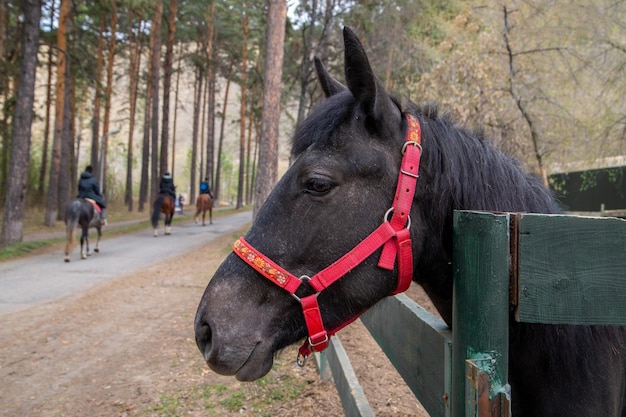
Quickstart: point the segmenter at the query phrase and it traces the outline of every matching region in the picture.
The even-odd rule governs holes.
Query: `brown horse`
[[[213,202],[209,194],[200,194],[196,200],[196,211],[194,217],[196,225],[198,222],[198,218],[201,211],[202,213],[202,226],[205,226],[205,222],[206,212],[209,211],[209,216],[210,224],[212,224],[212,210]]]
[[[151,218],[154,231],[153,235],[156,237],[158,236],[158,222],[159,216],[162,212],[165,216],[164,225],[165,223],[165,235],[171,234],[171,224],[172,220],[175,210],[175,201],[169,195],[165,194],[159,194],[153,203],[153,210]]]

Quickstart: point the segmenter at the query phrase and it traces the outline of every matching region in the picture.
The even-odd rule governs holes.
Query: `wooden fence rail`
[[[362,321],[420,402],[432,417],[510,416],[510,387],[508,383],[508,330],[511,307],[516,321],[552,324],[589,324],[626,326],[626,277],[624,257],[626,253],[626,221],[613,218],[594,218],[573,216],[457,211],[454,218],[454,330],[404,295],[385,298],[361,317]],[[374,416],[339,340],[335,339],[327,351],[316,356],[322,377],[332,374],[347,417]]]

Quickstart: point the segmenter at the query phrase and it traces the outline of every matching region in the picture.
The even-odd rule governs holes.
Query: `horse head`
[[[407,130],[407,122],[398,104],[385,90],[373,72],[364,49],[354,32],[346,28],[344,32],[346,86],[330,76],[320,61],[315,60],[318,77],[326,97],[295,130],[292,148],[293,163],[277,184],[260,210],[244,240],[260,254],[256,260],[268,259],[294,276],[309,277],[330,265],[357,245],[383,222],[386,211],[391,207],[402,158],[402,148]],[[318,292],[305,282],[295,290],[293,296],[251,267],[237,254],[231,253],[220,266],[206,288],[198,309],[195,321],[196,341],[209,367],[220,374],[234,375],[240,380],[252,380],[262,377],[271,369],[275,352],[306,337],[308,328],[299,300]],[[378,268],[379,255],[373,254],[315,296],[324,328],[336,329],[395,290],[397,283],[397,274],[394,268]],[[410,233],[418,233],[419,226],[414,224]]]

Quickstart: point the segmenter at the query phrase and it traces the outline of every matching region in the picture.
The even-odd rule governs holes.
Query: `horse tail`
[[[65,250],[66,262],[69,261],[69,255],[75,243],[75,230],[79,220],[81,204],[80,200],[72,200],[66,207],[65,213],[66,235],[66,246]]]
[[[158,221],[159,217],[162,207],[164,198],[164,194],[159,194],[156,200],[155,201],[153,209],[152,217],[151,219],[153,228],[156,229],[158,225]]]

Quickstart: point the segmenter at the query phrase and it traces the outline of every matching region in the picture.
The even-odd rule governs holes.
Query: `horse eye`
[[[327,193],[332,189],[333,185],[330,181],[323,180],[318,178],[315,178],[308,180],[306,184],[305,193],[311,194],[315,196],[319,196],[323,195]]]

